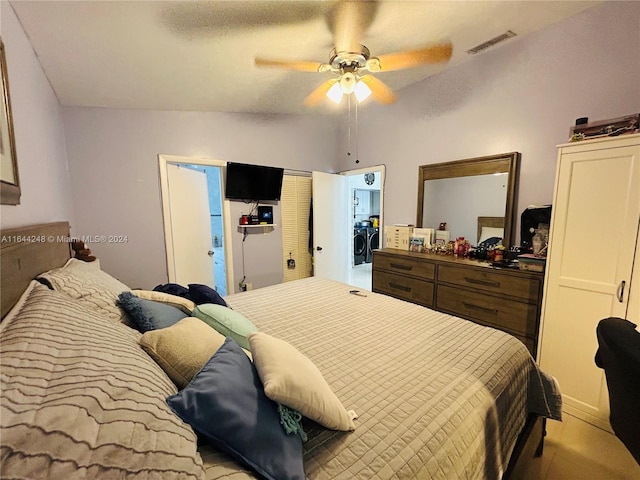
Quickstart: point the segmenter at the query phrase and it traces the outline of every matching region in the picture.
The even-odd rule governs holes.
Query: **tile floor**
[[[348,283],[359,288],[371,291],[372,287],[372,263],[364,263],[359,265],[353,266]]]
[[[547,431],[541,465],[540,480],[640,480],[640,467],[623,445],[614,435],[568,414],[563,412],[563,422],[547,421]]]

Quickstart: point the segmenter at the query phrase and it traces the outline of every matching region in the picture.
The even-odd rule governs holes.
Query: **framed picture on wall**
[[[9,91],[9,85],[5,52],[4,44],[0,38],[0,60],[1,80],[0,92],[2,96],[2,107],[0,127],[1,127],[0,144],[0,204],[17,205],[20,203],[20,188],[17,163],[14,132]]]

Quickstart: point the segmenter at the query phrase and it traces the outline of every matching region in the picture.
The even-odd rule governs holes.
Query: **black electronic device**
[[[273,224],[273,206],[258,206],[258,218],[260,224]]]
[[[228,162],[226,169],[225,196],[228,199],[251,201],[271,201],[280,200],[284,169],[282,168]]]
[[[526,208],[521,215],[521,246],[527,251],[531,250],[533,245],[533,237],[538,228],[550,228],[552,205],[546,205],[544,206],[531,206]]]

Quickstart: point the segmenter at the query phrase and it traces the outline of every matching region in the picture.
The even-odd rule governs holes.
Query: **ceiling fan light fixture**
[[[339,104],[342,98],[343,94],[341,87],[340,82],[335,82],[327,92],[326,95],[330,99],[337,104]]]
[[[357,80],[354,74],[349,72],[343,74],[340,78],[339,82],[340,88],[343,94],[352,94],[356,86]]]
[[[371,90],[366,83],[361,80],[359,80],[356,85],[354,89],[354,93],[356,97],[358,102],[362,102],[372,94]]]

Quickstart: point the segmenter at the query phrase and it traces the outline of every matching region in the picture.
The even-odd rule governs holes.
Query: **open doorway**
[[[372,271],[373,251],[380,248],[380,235],[382,211],[382,191],[384,176],[384,166],[380,166],[343,172],[348,177],[348,189],[350,200],[350,217],[353,228],[353,241],[350,245],[351,249],[349,275],[349,283],[360,288],[368,290],[372,290]]]
[[[233,292],[233,278],[229,234],[230,230],[228,201],[224,200],[222,185],[222,169],[227,162],[207,159],[160,155],[159,160],[166,249],[169,282],[185,285],[189,283],[203,283],[215,288],[221,296]]]
[[[383,198],[385,167],[382,165],[330,174],[321,172],[313,172],[313,225],[314,275],[350,284],[371,291],[373,251],[381,246],[379,233],[383,224]],[[373,226],[374,222],[369,217],[375,217],[377,226]],[[358,196],[362,190],[362,204]],[[356,209],[356,202],[360,208]]]

